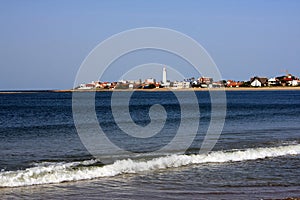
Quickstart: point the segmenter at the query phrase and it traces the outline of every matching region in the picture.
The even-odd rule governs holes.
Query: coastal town
[[[202,76],[198,78],[193,77],[179,81],[171,81],[167,79],[167,72],[166,68],[162,68],[162,80],[157,82],[155,78],[148,78],[144,80],[139,79],[137,80],[121,80],[113,82],[99,81],[93,81],[89,83],[82,83],[77,87],[73,89],[78,90],[103,90],[112,89],[110,90],[119,89],[149,89],[162,88],[177,89],[200,88],[245,88],[280,87],[296,87],[300,86],[300,79],[286,71],[285,75],[278,76],[269,78],[265,77],[256,76],[252,77],[248,80],[241,81],[231,80],[213,80],[213,78],[209,77]]]

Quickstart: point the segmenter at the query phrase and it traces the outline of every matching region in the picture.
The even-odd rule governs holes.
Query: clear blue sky
[[[230,1],[226,0],[188,1],[161,0],[145,1],[123,0],[117,1],[83,0],[79,1],[73,0],[0,0],[0,65],[1,69],[0,76],[0,90],[25,89],[64,89],[72,87],[79,66],[90,51],[100,42],[112,35],[125,30],[140,27],[150,26],[170,28],[185,33],[200,43],[210,54],[219,68],[224,79],[246,80],[255,75],[271,77],[276,75],[283,74],[285,69],[296,76],[300,76],[300,0],[242,0]]]

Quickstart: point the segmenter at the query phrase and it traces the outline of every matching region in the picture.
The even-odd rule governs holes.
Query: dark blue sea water
[[[126,102],[127,92],[119,92],[117,102],[114,108],[119,112],[117,117],[113,115],[111,99],[112,92],[96,92],[94,112],[100,128],[114,144],[120,147],[120,151],[103,150],[107,157],[93,156],[82,139],[85,133],[78,134],[76,127],[87,134],[96,131],[91,120],[91,110],[83,104],[79,105],[80,109],[80,126],[75,126],[72,110],[72,93],[57,93],[51,92],[0,94],[0,198],[43,199],[47,198],[64,199],[80,199],[84,198],[99,199],[235,199],[277,199],[289,197],[300,197],[300,91],[226,91],[226,103],[227,107],[224,126],[219,139],[211,152],[203,154],[198,154],[212,117],[211,93],[203,91],[195,92],[198,102],[196,109],[192,103],[187,92],[179,92],[182,98],[180,102],[172,92],[139,92],[133,92],[129,102]],[[188,148],[178,145],[170,151],[157,151],[170,143],[175,137],[181,122],[186,124],[183,131],[187,137],[196,134]],[[153,130],[161,126],[157,134],[150,137],[136,137],[126,134],[120,126],[137,134],[139,129],[151,126]],[[164,112],[149,111],[153,105],[162,105]],[[81,102],[88,102],[89,93],[82,93]],[[193,131],[195,123],[199,126],[196,132]],[[187,114],[183,115],[182,107],[186,108]],[[160,124],[166,116],[165,124]],[[132,126],[132,120],[138,127]],[[119,117],[120,121],[116,122],[115,118]],[[101,144],[102,140],[94,143]],[[126,115],[126,108],[130,116]]]

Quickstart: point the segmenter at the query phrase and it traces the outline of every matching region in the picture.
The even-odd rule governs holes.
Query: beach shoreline
[[[224,88],[182,88],[178,89],[170,88],[164,88],[144,89],[93,89],[85,90],[73,89],[53,90],[32,90],[28,91],[24,90],[17,91],[0,91],[0,94],[12,94],[31,93],[37,93],[48,92],[59,93],[86,92],[127,92],[131,91],[150,92],[157,92],[178,91],[286,91],[291,90],[295,91],[296,90],[300,90],[300,87],[237,87],[239,88],[231,87],[228,87]]]

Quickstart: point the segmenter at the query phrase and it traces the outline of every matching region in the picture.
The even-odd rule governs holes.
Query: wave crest
[[[130,159],[116,161],[112,164],[101,166],[93,165],[100,160],[89,160],[77,162],[72,162],[66,163],[62,162],[56,163],[44,163],[36,164],[36,166],[23,170],[0,172],[0,187],[14,187],[66,182],[93,179],[103,177],[109,177],[123,174],[144,172],[145,171],[161,169],[172,168],[194,164],[211,163],[218,163],[233,162],[251,160],[262,159],[270,157],[276,157],[290,155],[296,155],[300,154],[300,144],[292,145],[266,148],[255,148],[242,150],[220,151],[210,152],[209,154],[191,155],[173,155],[155,158],[147,161],[132,160]]]

